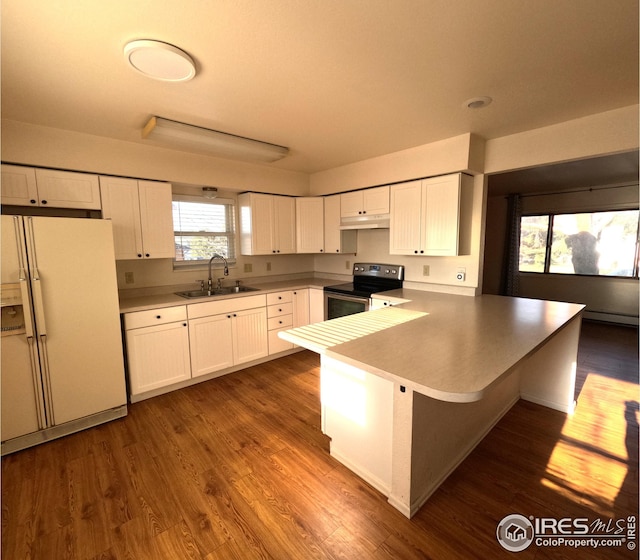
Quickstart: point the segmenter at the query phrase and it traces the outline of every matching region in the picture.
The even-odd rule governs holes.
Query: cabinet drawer
[[[226,313],[231,313],[254,308],[264,307],[266,302],[264,293],[260,295],[244,296],[205,302],[188,305],[188,315],[190,319],[198,318]]]
[[[293,301],[293,291],[285,291],[283,292],[276,292],[267,294],[267,306],[275,305],[281,303],[287,303]]]
[[[187,317],[186,306],[181,306],[169,307],[137,312],[125,313],[124,318],[125,330],[133,329],[180,321],[186,321]]]
[[[293,303],[283,303],[276,305],[271,305],[267,307],[268,318],[276,317],[293,313]]]
[[[293,317],[290,313],[290,315],[286,315],[282,316],[269,318],[267,321],[268,326],[268,330],[287,328],[292,327],[293,323]]]

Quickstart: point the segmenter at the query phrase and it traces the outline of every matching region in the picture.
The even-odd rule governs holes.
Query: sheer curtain
[[[517,296],[519,293],[519,256],[520,234],[520,224],[522,212],[521,205],[521,198],[519,194],[512,194],[508,196],[508,215],[505,245],[503,269],[503,276],[501,286],[501,294],[509,296]]]

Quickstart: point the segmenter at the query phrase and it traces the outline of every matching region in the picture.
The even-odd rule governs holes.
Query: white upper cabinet
[[[391,188],[390,240],[390,254],[442,256],[454,256],[460,254],[460,235],[461,225],[466,225],[466,221],[470,220],[470,196],[472,196],[473,178],[462,174],[455,174],[394,185]]]
[[[367,214],[388,214],[390,210],[390,187],[387,186],[373,188],[360,190],[341,194],[341,217],[352,217]]]
[[[340,214],[341,210],[341,195],[332,195],[324,198],[324,251],[327,253],[355,253],[357,246],[357,230],[341,230],[340,227],[341,218]]]
[[[296,199],[296,235],[297,253],[324,253],[324,201],[322,197],[302,197]]]
[[[2,191],[2,204],[11,205],[100,210],[101,205],[98,175],[33,168],[3,164],[1,185]]]
[[[291,254],[296,252],[296,242],[295,199],[291,197],[253,193],[244,193],[238,196],[238,201],[240,216],[240,234],[241,254],[246,255]]]
[[[115,255],[117,260],[123,260],[147,258],[173,258],[175,254],[175,245],[173,229],[171,184],[112,177],[100,177],[100,186],[102,195],[103,217],[112,221],[114,235]]]

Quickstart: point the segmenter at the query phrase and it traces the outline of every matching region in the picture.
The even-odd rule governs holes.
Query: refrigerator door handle
[[[37,253],[35,243],[35,236],[32,217],[25,217],[27,240],[29,247],[31,270],[31,284],[33,296],[33,303],[38,335],[42,337],[47,335],[46,328],[42,290],[40,274],[38,268],[38,264]]]
[[[45,319],[44,306],[41,281],[37,269],[34,269],[34,273],[32,279],[32,284],[34,300],[34,307],[37,326],[38,324],[38,334],[41,338],[47,335]]]
[[[20,287],[23,310],[26,337],[33,340],[34,334],[30,303],[28,285],[24,270],[20,270],[20,274],[19,283]]]

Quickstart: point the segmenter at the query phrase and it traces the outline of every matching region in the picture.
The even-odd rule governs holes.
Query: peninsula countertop
[[[320,350],[295,334],[305,327],[284,332],[281,337],[340,361],[399,383],[417,392],[439,400],[454,402],[477,402],[515,366],[547,341],[558,331],[581,314],[584,306],[579,304],[489,295],[473,297],[404,289],[380,293],[378,296],[410,300],[402,305],[333,320],[338,321],[355,317],[364,324],[394,313],[395,309],[414,312],[407,319],[373,332],[367,332],[348,341],[326,346]],[[318,328],[328,322],[318,324]]]

